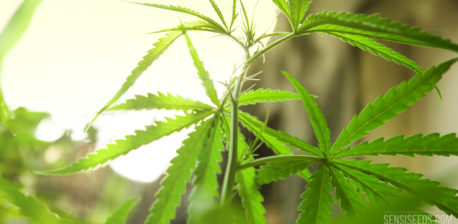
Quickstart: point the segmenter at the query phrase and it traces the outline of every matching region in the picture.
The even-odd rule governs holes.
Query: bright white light
[[[36,129],[36,133],[35,135],[39,140],[52,142],[56,140],[64,134],[65,129],[63,128],[52,119],[49,118],[44,120],[40,123]]]
[[[82,139],[85,135],[82,131],[84,126],[101,106],[117,91],[129,73],[160,36],[147,34],[152,31],[174,26],[183,21],[189,21],[192,17],[152,8],[113,0],[82,0],[78,1],[62,0],[46,0],[40,5],[29,30],[4,61],[2,85],[6,101],[11,108],[23,106],[36,111],[46,111],[51,113],[53,119],[40,125],[37,131],[38,137],[45,140],[53,140],[65,129],[72,130],[72,139]],[[142,76],[119,102],[136,94],[143,94],[156,91],[169,92],[210,103],[201,86],[184,40],[180,37]],[[120,174],[134,180],[146,182],[155,180],[164,171],[189,130],[182,133],[177,133],[134,151],[112,162],[111,167]],[[232,74],[234,66],[240,65],[245,53],[238,45],[228,38],[210,34],[191,32],[190,37],[212,78],[222,82],[227,81]],[[95,124],[98,129],[98,148],[103,148],[106,144],[123,137],[165,116],[172,116],[175,112],[153,111],[143,111],[130,113],[108,113],[100,117]],[[247,12],[257,18],[256,29],[259,35],[274,28],[276,13],[271,1],[251,1],[246,1]],[[207,0],[180,1],[165,0],[155,2],[169,4],[184,4],[191,8],[196,9],[218,20],[217,16]],[[21,0],[9,0],[1,3],[0,18],[8,17]],[[217,1],[227,20],[230,18],[232,1]],[[219,95],[225,91],[225,86],[215,83]],[[242,28],[240,19],[235,27]]]

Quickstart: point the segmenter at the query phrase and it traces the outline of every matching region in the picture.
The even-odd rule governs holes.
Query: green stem
[[[252,62],[257,58],[265,53],[274,47],[285,41],[290,39],[296,36],[296,34],[294,33],[289,33],[289,34],[274,42],[261,50],[257,52],[252,56],[248,59],[247,63],[251,63]]]
[[[246,63],[243,70],[241,74],[237,79],[232,93],[229,91],[228,93],[231,99],[231,122],[230,131],[229,148],[228,159],[224,178],[223,183],[221,197],[221,205],[231,201],[232,197],[232,191],[235,181],[235,175],[238,169],[238,156],[237,152],[238,142],[238,101],[240,93],[244,78],[247,72],[249,64]],[[247,54],[247,58],[249,58],[248,48],[245,48]]]
[[[323,160],[323,158],[316,157],[307,155],[274,155],[276,156],[261,157],[263,158],[256,159],[241,165],[238,166],[239,170],[264,164],[270,162],[292,161],[296,161],[313,162],[317,162]]]

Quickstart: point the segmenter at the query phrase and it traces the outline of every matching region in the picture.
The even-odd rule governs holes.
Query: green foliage
[[[442,76],[458,59],[453,59],[436,66],[434,66],[424,72],[420,72],[407,82],[402,82],[396,87],[391,89],[384,95],[377,98],[373,103],[368,105],[362,110],[358,116],[354,117],[347,127],[343,130],[337,139],[332,149],[334,151],[346,146],[364,136],[370,131],[382,125],[387,121],[393,119],[398,114],[406,110],[421,98],[434,87],[436,83],[440,80]]]
[[[311,123],[318,141],[320,150],[326,154],[330,149],[330,132],[325,118],[322,112],[317,103],[304,87],[301,86],[299,82],[286,72],[282,72],[294,86],[301,97],[304,104],[304,106],[307,111],[309,115],[309,119]]]
[[[277,90],[265,89],[263,89],[259,88],[261,89],[247,91],[241,94],[238,102],[240,106],[244,105],[255,104],[263,102],[272,102],[279,101],[296,100],[301,98],[296,94],[289,92]]]
[[[292,152],[285,144],[295,147],[304,151],[305,152],[313,154],[318,155],[320,154],[319,150],[315,147],[309,144],[304,141],[292,136],[278,130],[272,129],[264,125],[264,123],[258,120],[253,116],[246,113],[240,112],[239,116],[241,124],[243,125],[250,131],[260,139],[268,146],[273,149],[276,154],[288,154]]]
[[[167,118],[165,122],[159,121],[154,125],[146,126],[146,130],[137,130],[134,135],[129,135],[125,137],[125,139],[116,140],[114,144],[108,144],[105,149],[98,150],[94,153],[88,155],[87,158],[82,158],[65,167],[56,170],[46,171],[41,171],[36,173],[51,175],[61,175],[75,173],[83,171],[103,165],[109,161],[126,154],[130,151],[135,149],[178,131],[188,127],[200,121],[211,114],[210,112],[201,112],[197,113],[192,113],[185,116],[177,116],[176,119]]]
[[[0,66],[3,59],[8,52],[19,40],[23,35],[27,29],[30,23],[37,8],[41,2],[41,0],[25,0],[19,7],[9,21],[2,32],[0,34]]]
[[[217,14],[223,24],[226,29],[228,28],[228,27],[225,20],[223,15],[219,7],[214,0],[209,0],[214,10]]]
[[[194,10],[186,8],[187,7],[168,5],[157,4],[143,3],[139,3],[139,4],[156,8],[168,10],[182,13],[194,16],[199,18],[211,24],[215,27],[221,32],[226,32],[226,30],[218,23],[209,17],[202,14]]]
[[[372,175],[397,187],[425,200],[430,203],[435,205],[448,214],[453,214],[456,218],[458,215],[458,198],[456,195],[458,192],[457,190],[440,186],[438,182],[431,181],[427,179],[421,179],[422,174],[412,173],[407,173],[405,168],[392,167],[388,167],[388,164],[370,164],[369,161],[350,161],[340,160],[335,162],[336,164],[340,164]]]
[[[237,185],[242,206],[245,210],[246,219],[248,224],[262,224],[267,222],[264,216],[266,211],[262,203],[264,199],[258,189],[258,185],[256,183],[256,170],[252,167],[247,168],[239,170],[236,175]],[[249,148],[249,147],[241,133],[239,133],[238,138],[239,138],[237,151],[238,150],[239,159],[242,160],[244,159],[244,154]],[[249,161],[253,160],[253,158],[250,154],[247,159]]]
[[[320,223],[327,223],[331,220],[332,206],[333,200],[331,195],[332,191],[331,180],[329,175],[329,171],[327,167],[321,164],[311,178],[311,182],[307,185],[307,189],[301,196],[302,199],[304,199],[298,208],[301,213],[297,219],[297,223],[309,223],[313,224]]]
[[[165,52],[168,48],[178,37],[182,35],[182,31],[174,31],[167,33],[165,37],[161,38],[155,43],[153,48],[148,51],[148,52],[138,64],[136,68],[133,69],[122,86],[110,100],[98,111],[96,115],[93,119],[90,124],[91,125],[99,115],[107,109],[119,99],[135,82],[147,68]]]
[[[175,211],[190,182],[192,191],[189,197],[188,223],[214,223],[216,217],[220,217],[219,223],[266,223],[265,212],[259,186],[297,174],[308,182],[299,207],[300,214],[296,223],[329,223],[333,218],[333,203],[337,201],[346,216],[338,220],[352,220],[375,204],[392,205],[401,195],[412,195],[419,201],[434,205],[448,214],[458,217],[458,205],[457,190],[441,186],[436,182],[421,178],[421,174],[409,173],[403,168],[390,167],[386,164],[373,164],[368,160],[359,161],[348,157],[372,155],[458,155],[458,140],[455,133],[442,136],[438,134],[416,135],[405,138],[401,136],[358,144],[358,140],[407,109],[434,88],[443,75],[458,59],[453,59],[432,67],[425,71],[413,61],[374,40],[379,39],[408,44],[458,51],[458,45],[451,41],[410,26],[383,18],[377,14],[369,15],[334,12],[322,12],[306,16],[311,0],[272,0],[290,21],[292,32],[285,33],[267,33],[259,36],[254,32],[255,18],[250,17],[242,1],[233,0],[231,21],[225,19],[215,0],[208,0],[221,23],[217,22],[204,14],[184,7],[145,3],[141,5],[192,15],[200,20],[183,23],[179,26],[158,31],[166,32],[166,36],[160,39],[132,72],[120,89],[96,115],[100,115],[104,110],[131,110],[154,109],[183,110],[186,115],[152,125],[89,155],[61,169],[40,173],[49,174],[67,174],[85,171],[102,165],[141,146],[191,126],[196,128],[183,143],[167,172],[146,223],[163,224],[168,223],[175,218]],[[327,121],[314,97],[290,74],[283,72],[299,94],[270,89],[244,90],[242,85],[252,77],[248,68],[254,60],[281,43],[295,37],[303,36],[313,32],[322,32],[336,37],[352,45],[417,72],[409,81],[403,82],[369,104],[341,131],[335,142],[331,142]],[[123,103],[111,107],[135,82],[142,73],[181,35],[184,36],[204,91],[213,103],[214,107],[193,99],[162,93],[138,96]],[[228,83],[226,93],[219,98],[210,75],[187,34],[195,31],[214,32],[228,37],[245,49],[246,59],[238,68],[242,71]],[[263,122],[239,109],[242,105],[292,100],[302,99],[319,146],[313,145],[279,130],[268,127],[267,120]],[[258,140],[274,151],[275,155],[256,158]],[[129,200],[114,214],[124,221],[134,202]],[[243,38],[233,35],[234,22],[241,13]],[[240,124],[257,138],[248,145],[240,131]],[[278,40],[266,46],[256,46],[261,39],[278,35]],[[225,163],[224,180],[220,188],[217,177],[221,172],[219,162]],[[411,208],[417,211],[419,203],[414,203],[404,208]],[[222,160],[221,151],[228,151],[227,159]],[[242,212],[238,208],[237,203],[241,204]],[[295,152],[290,147],[301,150]]]
[[[132,199],[130,199],[125,202],[109,217],[107,219],[105,223],[108,224],[122,224],[126,223],[127,218],[130,212],[134,206],[138,201],[137,197]]]
[[[370,38],[363,36],[350,34],[346,33],[330,32],[328,33],[335,36],[348,43],[361,49],[361,50],[368,51],[373,54],[377,56],[381,56],[388,61],[392,61],[396,63],[404,66],[414,71],[419,72],[423,71],[423,69],[413,61],[407,58],[406,56],[402,55],[394,50],[385,46],[385,45],[381,44]]]
[[[378,14],[369,15],[359,14],[354,14],[342,12],[325,12],[309,15],[301,25],[298,32],[302,33],[319,32],[347,33],[352,34],[377,38],[401,43],[417,45],[429,47],[448,49],[454,51],[458,51],[458,45],[448,40],[432,34],[422,31],[418,28],[412,27],[408,25],[383,18]]]
[[[199,58],[197,52],[192,43],[188,35],[185,32],[185,36],[188,47],[196,68],[198,72],[198,75],[202,82],[202,86],[203,86],[205,90],[207,95],[215,105],[219,105],[219,101],[218,98],[213,82],[210,78],[209,74],[208,73],[205,69],[203,65],[203,63]]]
[[[0,177],[0,198],[9,202],[20,208],[20,212],[29,219],[30,223],[35,224],[40,224],[44,223],[57,224],[63,223],[57,216],[49,211],[40,201],[33,197],[27,196],[20,191],[19,192],[19,187]]]
[[[209,135],[212,130],[211,128],[213,123],[211,118],[210,119],[197,126],[194,132],[189,134],[189,138],[184,141],[182,147],[177,151],[178,155],[171,162],[172,165],[166,170],[168,175],[161,183],[162,187],[156,195],[157,199],[150,210],[151,214],[145,223],[152,224],[168,224],[175,216],[175,207],[180,204],[181,195],[185,192],[186,184],[190,179],[192,171],[197,163],[198,155],[200,155],[202,149],[205,145]]]
[[[257,172],[256,180],[259,185],[266,184],[275,181],[281,180],[291,175],[293,175],[307,168],[310,164],[305,163],[299,160],[300,161],[287,161],[275,162],[267,163],[259,168]]]
[[[293,31],[296,31],[299,27],[299,26],[304,19],[306,13],[312,0],[272,0],[278,7],[287,17],[290,22]]]
[[[367,142],[363,144],[360,144],[352,148],[344,150],[337,154],[335,158],[352,156],[373,155],[394,155],[399,154],[411,156],[415,154],[422,155],[440,155],[445,156],[454,155],[458,155],[458,139],[455,133],[442,136],[436,133],[425,136],[419,134],[405,138],[402,136],[398,136],[385,140],[381,138],[371,142]]]
[[[0,34],[0,79],[3,65],[3,61],[6,55],[20,39],[23,35],[27,29],[31,21],[36,9],[42,1],[40,0],[26,0],[22,2],[22,3],[10,19],[3,30]],[[10,111],[4,100],[0,80],[0,122],[6,121],[11,117]]]
[[[134,99],[127,99],[124,103],[112,106],[106,111],[129,110],[140,110],[163,109],[172,110],[195,111],[207,111],[213,109],[212,107],[206,104],[199,101],[193,100],[188,98],[184,98],[180,96],[176,96],[169,93],[166,94],[158,92],[157,94],[148,93],[147,96],[136,95]]]

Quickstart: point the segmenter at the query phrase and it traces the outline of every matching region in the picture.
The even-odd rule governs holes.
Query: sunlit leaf
[[[20,6],[17,9],[6,25],[2,32],[0,34],[0,79],[2,74],[3,61],[6,55],[20,39],[28,28],[36,9],[41,2],[41,0],[24,0]],[[0,86],[0,121],[5,121],[9,119],[10,115],[10,111],[4,100],[3,94]]]
[[[321,155],[320,151],[315,147],[298,138],[289,135],[283,132],[267,127],[264,123],[260,121],[255,117],[247,113],[239,112],[239,118],[241,123],[251,132],[261,139],[265,143],[274,150],[278,154],[288,154],[292,152],[285,144],[295,147],[305,152],[313,154],[319,156]]]
[[[289,0],[290,9],[291,15],[292,24],[294,29],[298,28],[301,22],[303,21],[307,11],[312,1],[313,0]]]
[[[221,174],[220,163],[222,159],[220,151],[224,149],[223,143],[224,137],[223,137],[221,120],[218,115],[211,119],[211,126],[206,134],[204,142],[198,156],[198,164],[196,170],[194,171],[193,190],[189,198],[190,203],[188,207],[188,211],[189,215],[188,220],[189,223],[194,223],[194,216],[200,216],[216,205],[216,199],[219,195],[218,191],[219,187],[217,175]]]
[[[207,95],[215,105],[219,105],[219,101],[215,87],[212,79],[210,79],[210,75],[208,73],[205,69],[203,63],[200,59],[197,52],[192,43],[188,35],[185,32],[185,36],[188,47],[195,66],[197,70],[199,78],[200,78],[202,82],[202,86],[203,86]]]
[[[416,72],[421,72],[424,70],[413,61],[407,58],[406,56],[402,55],[394,50],[385,46],[385,45],[381,44],[370,38],[363,36],[350,34],[346,33],[330,32],[328,33],[337,37],[346,42],[363,50],[368,51],[374,55],[382,57],[388,61],[392,61],[396,63],[404,66]]]
[[[391,89],[384,95],[377,98],[373,103],[368,105],[361,111],[359,115],[354,117],[346,128],[343,129],[332,148],[332,150],[338,150],[363,137],[370,131],[382,125],[387,121],[395,117],[400,113],[406,110],[421,98],[435,86],[442,76],[458,59],[456,58],[443,63],[437,66],[434,66],[424,72],[418,73],[407,82],[405,81],[399,84],[398,86]]]
[[[111,107],[106,111],[129,110],[141,110],[148,109],[146,110],[156,109],[179,110],[187,111],[191,110],[196,111],[201,111],[210,110],[214,108],[202,102],[182,97],[178,95],[173,95],[169,93],[164,94],[164,93],[159,92],[156,94],[148,93],[147,96],[137,95],[133,99],[129,99],[122,103]]]
[[[324,32],[345,33],[371,37],[398,42],[408,44],[418,45],[422,46],[447,49],[454,51],[458,51],[458,45],[446,39],[423,31],[418,28],[407,25],[399,22],[395,22],[385,18],[383,18],[378,14],[369,15],[340,12],[321,12],[315,14],[309,15],[299,29],[299,33],[320,32]]]
[[[33,224],[41,224],[45,223],[54,224],[59,224],[63,223],[56,215],[49,211],[50,210],[38,200],[31,196],[27,196],[20,191],[19,192],[19,187],[11,183],[7,180],[0,177],[0,198],[5,200],[13,204],[19,208],[21,213],[28,218],[29,222]]]
[[[189,31],[202,31],[215,32],[219,33],[218,27],[216,27],[212,24],[202,20],[196,20],[198,21],[184,22],[176,27],[163,29],[151,32],[152,33],[161,33],[175,31],[180,31],[184,32]]]
[[[365,207],[367,203],[362,196],[357,190],[354,184],[348,181],[342,173],[342,172],[333,168],[329,170],[332,178],[332,183],[336,190],[336,197],[340,200],[341,208],[346,211],[352,214],[352,215],[359,210],[361,210]]]
[[[128,216],[130,212],[134,206],[138,201],[137,197],[132,199],[128,200],[121,205],[110,217],[108,217],[105,223],[108,224],[125,224]]]
[[[182,31],[175,31],[167,33],[165,37],[161,38],[155,43],[153,48],[148,51],[148,52],[138,64],[136,68],[133,69],[122,86],[112,98],[100,109],[90,123],[90,126],[100,114],[107,109],[119,99],[136,81],[151,64],[160,57],[177,38],[182,35]]]
[[[300,99],[300,95],[293,93],[284,91],[267,89],[259,89],[255,90],[252,90],[245,92],[240,95],[239,100],[238,102],[240,106],[244,105],[261,103],[262,102],[271,102],[278,101],[295,100]]]
[[[219,7],[214,0],[209,0],[214,10],[217,14],[223,24],[226,29],[228,28],[226,22],[222,13]]]
[[[195,129],[183,143],[183,146],[177,150],[178,155],[171,161],[171,165],[167,170],[167,175],[161,183],[162,187],[156,195],[157,199],[150,210],[150,215],[147,219],[146,224],[169,224],[171,220],[173,220],[175,216],[175,209],[180,203],[181,196],[185,193],[186,187],[186,183],[190,181],[191,173],[196,166],[198,157],[204,145],[212,125],[212,119],[210,119],[197,126]]]
[[[188,114],[185,116],[177,116],[176,119],[167,118],[165,122],[161,121],[156,122],[154,125],[146,126],[146,130],[137,130],[134,135],[129,135],[125,137],[125,139],[118,140],[113,144],[108,144],[106,148],[98,150],[96,152],[89,154],[86,158],[82,158],[67,166],[56,170],[46,171],[41,171],[36,173],[47,175],[61,175],[75,173],[85,171],[105,164],[109,161],[126,154],[131,151],[161,138],[188,127],[198,122],[211,114],[213,112],[201,112],[197,113]]]
[[[397,167],[388,167],[388,164],[370,164],[369,161],[354,161],[336,160],[335,163],[372,175],[397,187],[408,192],[421,199],[435,205],[446,213],[458,217],[458,198],[456,195],[458,190],[442,187],[439,183],[427,179],[423,179],[421,174],[406,172],[406,169]]]
[[[353,182],[361,191],[365,193],[369,201],[373,203],[389,203],[390,201],[399,197],[400,190],[394,187],[387,183],[382,181],[371,175],[369,175],[358,170],[349,168],[341,165],[333,164],[333,166],[342,171],[345,175],[353,180]]]
[[[282,73],[286,76],[301,97],[305,108],[309,116],[310,121],[314,130],[317,140],[318,140],[320,149],[325,153],[327,153],[331,147],[330,132],[329,128],[327,127],[327,123],[325,118],[319,106],[310,93],[295,79],[288,73],[283,71]]]
[[[182,13],[194,16],[199,18],[215,26],[216,27],[218,27],[221,32],[225,32],[225,29],[218,23],[209,17],[202,14],[194,10],[184,7],[180,6],[168,5],[159,4],[143,3],[135,3],[141,5],[148,6],[156,8],[168,10]]]
[[[299,224],[328,224],[331,219],[332,209],[331,204],[332,206],[333,199],[331,194],[332,192],[331,179],[329,175],[329,171],[327,167],[323,165],[320,165],[315,173],[313,174],[311,182],[307,183],[306,190],[301,196],[303,200],[299,206],[298,210],[301,211],[296,223]]]
[[[304,161],[282,161],[280,162],[273,162],[267,163],[259,168],[257,171],[256,180],[258,185],[261,185],[280,180],[284,179],[289,176],[297,173],[307,168],[311,163],[304,163]]]
[[[236,179],[240,197],[242,202],[242,207],[244,208],[247,219],[249,224],[262,224],[267,223],[266,219],[264,215],[266,211],[262,203],[264,199],[260,192],[256,183],[256,173],[255,168],[251,167],[245,169],[239,170],[236,174]],[[246,149],[248,149],[248,146],[242,134],[239,131],[238,138],[238,154],[240,159]],[[248,160],[252,160],[253,158],[250,154]]]
[[[336,155],[336,158],[341,158],[351,156],[376,155],[394,155],[398,154],[412,156],[415,154],[432,156],[433,155],[440,155],[445,156],[454,155],[458,155],[458,139],[455,133],[441,136],[437,133],[424,136],[419,134],[405,138],[402,136],[398,136],[385,140],[381,138],[371,142],[365,142],[349,149],[345,149]]]

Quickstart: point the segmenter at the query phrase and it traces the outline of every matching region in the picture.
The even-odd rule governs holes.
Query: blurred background
[[[177,25],[182,21],[190,20],[188,16],[114,0],[44,0],[37,9],[29,29],[4,60],[1,69],[1,86],[6,103],[20,120],[7,126],[15,132],[15,142],[8,142],[12,134],[1,129],[0,172],[3,176],[21,184],[26,192],[37,195],[54,206],[53,210],[95,223],[100,223],[125,200],[138,195],[141,199],[130,218],[128,223],[143,223],[165,170],[189,130],[177,133],[134,151],[102,168],[83,174],[53,177],[33,175],[32,171],[60,167],[155,121],[178,113],[167,111],[143,111],[132,113],[104,113],[87,133],[83,129],[98,109],[116,92],[132,69],[160,36],[149,32]],[[263,70],[257,87],[294,91],[280,71],[285,70],[294,75],[313,94],[319,96],[318,100],[328,120],[333,138],[362,107],[390,88],[412,76],[413,72],[344,43],[330,36],[314,34],[287,42],[275,48],[251,68],[253,73]],[[311,12],[326,10],[365,13],[379,12],[382,16],[407,23],[458,42],[458,2],[454,0],[382,0],[378,1],[364,0],[315,0],[311,6]],[[437,132],[442,133],[458,132],[458,69],[455,65],[438,84],[444,99],[432,92],[406,112],[370,134],[367,140],[383,137]],[[181,38],[147,70],[120,102],[137,94],[160,91],[174,93],[207,102],[184,42]],[[211,34],[191,33],[191,38],[213,79],[223,82],[230,78],[234,67],[241,63],[244,51],[229,39]],[[282,181],[262,187],[269,223],[295,223],[300,193],[304,191],[305,181],[293,176]],[[269,125],[313,143],[313,137],[305,112],[299,101],[245,107],[241,109],[257,115],[262,120],[269,110]],[[405,167],[451,187],[458,187],[458,159],[445,157],[397,157],[373,158],[378,161]],[[246,1],[249,14],[254,15],[257,34],[273,31],[288,31],[290,25],[269,0]],[[457,55],[447,51],[386,43],[426,68]],[[9,0],[0,2],[0,31],[4,27],[22,0]],[[150,2],[185,5],[215,17],[210,4],[205,0],[181,1],[152,1]],[[22,223],[18,211],[0,200],[0,223]],[[185,223],[187,209],[185,204],[179,208],[175,223]],[[219,0],[219,4],[225,14],[230,14],[231,1]],[[268,148],[261,148],[260,155],[268,155],[272,153]],[[216,84],[219,93],[225,91],[225,86]]]

